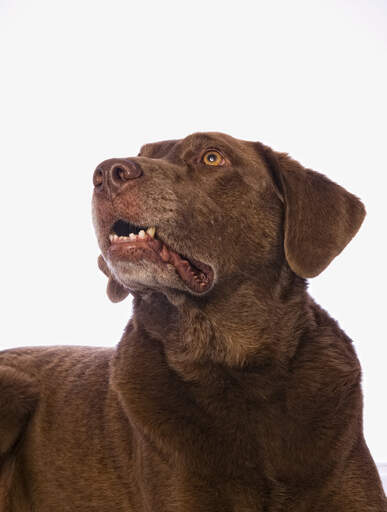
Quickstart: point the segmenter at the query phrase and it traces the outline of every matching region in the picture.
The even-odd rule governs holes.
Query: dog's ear
[[[107,294],[110,300],[115,303],[119,302],[125,299],[129,295],[129,290],[124,287],[113,278],[109,269],[102,255],[99,255],[98,260],[98,267],[108,278],[107,290]]]
[[[345,247],[358,231],[363,221],[366,212],[363,204],[358,198],[320,173],[307,169],[292,159],[285,153],[278,153],[258,142],[257,147],[271,174],[277,193],[283,202],[285,207],[284,230],[284,241],[285,255],[289,265],[296,274],[305,278],[314,277],[321,273],[329,264]]]

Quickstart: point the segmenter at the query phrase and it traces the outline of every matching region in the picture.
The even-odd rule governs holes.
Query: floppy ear
[[[285,254],[289,265],[296,274],[305,278],[314,277],[321,273],[329,264],[345,247],[357,232],[363,221],[366,212],[363,204],[358,198],[320,173],[305,168],[291,158],[285,153],[278,153],[258,142],[258,149],[270,171],[278,194],[284,203],[285,210],[284,229],[284,242]]]
[[[121,301],[125,299],[129,294],[129,290],[125,288],[120,284],[113,278],[107,265],[102,255],[99,255],[98,260],[98,267],[108,278],[107,290],[106,291],[109,298],[112,302],[116,303]]]

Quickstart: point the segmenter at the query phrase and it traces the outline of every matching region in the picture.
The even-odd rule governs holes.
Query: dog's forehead
[[[233,153],[241,151],[245,151],[251,146],[251,142],[240,140],[226,134],[218,132],[196,132],[182,139],[176,139],[144,144],[141,148],[139,156],[145,156],[151,158],[178,158],[188,151],[195,152],[207,147],[222,149],[229,153]]]

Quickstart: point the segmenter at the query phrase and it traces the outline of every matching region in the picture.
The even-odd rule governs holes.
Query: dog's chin
[[[110,258],[106,257],[107,262],[111,272],[117,281],[131,292],[136,293],[148,293],[152,291],[158,291],[173,297],[188,293],[199,296],[204,295],[209,292],[209,287],[204,291],[197,292],[184,282],[173,264],[169,263],[151,261],[145,258],[134,261],[123,259],[112,261]]]

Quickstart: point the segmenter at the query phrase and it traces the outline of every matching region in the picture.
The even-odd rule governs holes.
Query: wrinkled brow
[[[150,158],[158,158],[179,159],[183,157],[188,153],[198,153],[206,148],[215,148],[226,153],[229,157],[233,158],[237,157],[238,153],[243,152],[242,142],[229,136],[215,132],[211,133],[198,132],[188,136],[183,139],[169,140],[146,144],[142,146],[140,151],[139,156],[144,156]]]

